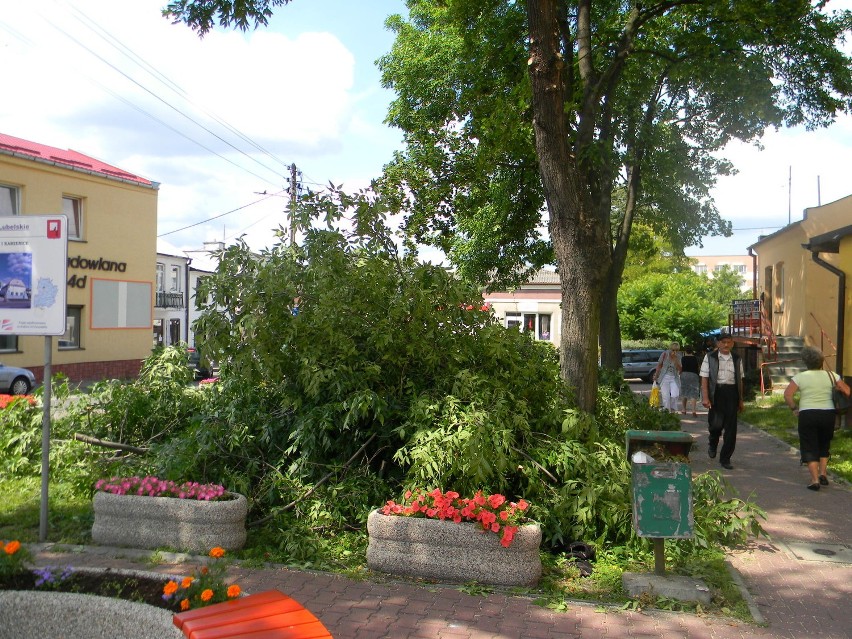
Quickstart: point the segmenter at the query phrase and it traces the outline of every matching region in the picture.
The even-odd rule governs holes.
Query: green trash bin
[[[661,575],[664,571],[663,541],[667,538],[683,539],[693,537],[694,521],[691,480],[691,468],[688,462],[688,455],[694,440],[690,434],[679,431],[651,431],[629,430],[626,435],[627,456],[631,463],[633,524],[638,536],[653,538],[655,550],[655,571]]]

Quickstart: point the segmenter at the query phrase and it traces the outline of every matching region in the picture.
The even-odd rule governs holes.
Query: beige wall
[[[833,356],[837,338],[838,277],[814,261],[811,251],[802,248],[811,238],[848,225],[852,222],[852,195],[827,205],[807,209],[804,219],[760,240],[753,247],[758,256],[758,290],[766,295],[767,307],[771,312],[773,329],[777,335],[803,337],[807,343],[822,349],[830,366],[836,366]],[[845,254],[819,253],[820,258],[852,275],[852,256]],[[850,328],[847,320],[844,370],[849,372]],[[852,245],[846,244],[848,252]]]
[[[18,187],[20,192],[21,213],[37,215],[61,213],[63,195],[82,199],[83,219],[80,241],[68,240],[68,262],[78,256],[95,261],[101,259],[126,265],[123,272],[85,269],[68,267],[68,279],[76,276],[82,285],[66,289],[68,306],[82,306],[81,349],[60,350],[54,337],[53,363],[59,367],[71,364],[143,359],[150,354],[152,341],[150,324],[143,328],[91,329],[92,279],[100,279],[149,283],[153,295],[155,271],[157,209],[158,187],[130,183],[15,157],[0,155],[0,182]],[[36,368],[44,364],[44,337],[19,337],[17,353],[4,353],[0,356],[5,364]]]

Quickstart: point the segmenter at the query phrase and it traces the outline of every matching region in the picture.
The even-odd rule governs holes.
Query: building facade
[[[727,268],[740,275],[743,279],[741,290],[746,291],[754,289],[755,271],[755,259],[748,255],[727,255],[703,256],[688,256],[692,262],[691,267],[693,271],[699,274],[706,274],[712,278],[714,274]]]
[[[201,280],[215,271],[217,263],[216,255],[224,248],[224,242],[206,242],[202,250],[185,250],[179,249],[160,239],[157,243],[156,275],[153,329],[153,346],[165,346],[184,343],[193,348],[199,347],[192,326],[202,312],[198,307],[197,290]]]
[[[68,220],[67,279],[67,318],[65,334],[53,339],[52,368],[74,381],[135,376],[143,359],[150,355],[154,294],[158,184],[82,154],[0,134],[0,216],[65,214]],[[44,337],[4,335],[0,337],[0,357],[5,364],[31,368],[41,380],[44,361]]]
[[[536,339],[550,342],[558,347],[560,341],[561,319],[561,288],[558,274],[551,270],[540,270],[533,275],[528,282],[511,291],[500,291],[483,294],[484,302],[491,304],[494,314],[503,325],[509,327],[516,327],[520,330],[533,332]]]
[[[770,235],[761,237],[750,249],[758,255],[758,291],[770,318],[772,329],[776,335],[802,337],[805,342],[822,350],[829,366],[847,374],[852,371],[852,334],[850,296],[847,290],[847,277],[852,274],[852,195],[822,206],[805,209],[804,220],[793,223]]]

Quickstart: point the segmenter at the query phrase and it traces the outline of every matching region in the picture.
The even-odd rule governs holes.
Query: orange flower
[[[7,543],[4,547],[4,551],[7,555],[11,555],[16,553],[20,549],[21,545],[19,541],[14,540]]]
[[[180,607],[181,611],[185,611],[189,609],[190,607],[190,603],[189,599],[184,598],[186,599],[181,600],[180,605]]]
[[[163,590],[164,594],[170,596],[175,593],[178,589],[178,584],[174,581],[168,581]]]
[[[209,555],[210,556],[214,558],[220,558],[224,556],[225,555],[225,551],[223,548],[219,547],[215,547],[210,550]]]
[[[190,587],[191,583],[194,581],[194,577],[190,576],[186,577],[182,580],[181,587],[185,589]]]
[[[227,592],[227,596],[230,598],[234,598],[239,596],[241,592],[240,586],[235,584],[228,587]]]
[[[212,589],[206,589],[201,593],[200,597],[202,601],[206,602],[210,600],[214,595],[214,593]]]

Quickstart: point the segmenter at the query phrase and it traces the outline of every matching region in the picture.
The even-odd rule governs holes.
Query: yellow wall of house
[[[848,225],[852,217],[852,195],[827,205],[807,209],[803,220],[759,241],[753,248],[758,255],[759,290],[766,295],[767,306],[771,312],[773,329],[777,335],[803,337],[806,343],[822,349],[830,366],[836,366],[833,355],[837,339],[838,276],[813,260],[812,252],[803,248],[811,238]],[[839,254],[819,253],[820,259],[835,267],[841,268],[842,258]],[[848,264],[844,270],[852,276],[852,264]],[[848,362],[848,349],[845,345],[844,361]],[[846,263],[852,258],[846,257]]]
[[[63,195],[82,199],[82,225],[80,241],[68,240],[68,262],[79,256],[94,261],[114,262],[123,265],[123,272],[68,267],[68,279],[74,277],[79,285],[67,287],[67,305],[83,307],[80,334],[81,349],[58,349],[58,338],[54,337],[53,363],[58,365],[122,360],[143,359],[151,353],[152,331],[150,323],[143,328],[92,329],[90,325],[92,317],[92,280],[99,279],[148,283],[151,296],[150,305],[152,309],[156,258],[157,186],[138,185],[38,162],[0,155],[0,182],[19,187],[22,215],[61,214]],[[0,354],[4,364],[30,367],[44,364],[44,337],[23,336],[18,339],[18,352]]]
[[[843,370],[845,376],[852,375],[852,236],[847,236],[841,240],[837,266],[846,274],[846,291],[844,345]]]

